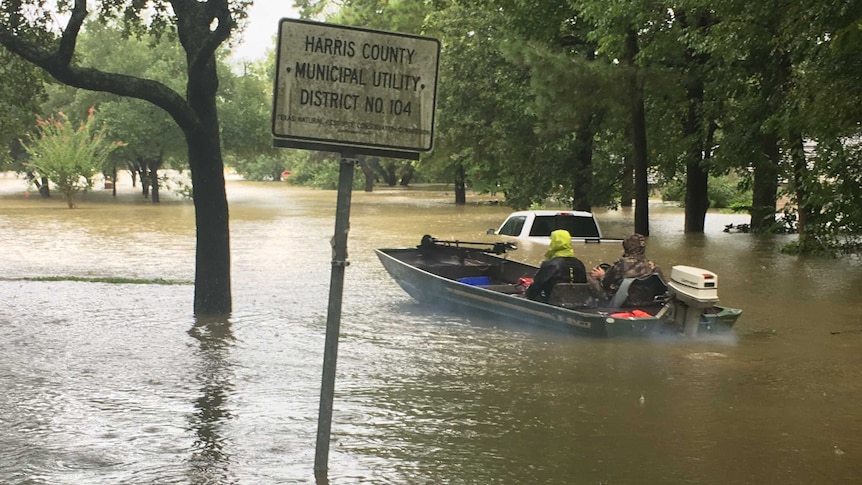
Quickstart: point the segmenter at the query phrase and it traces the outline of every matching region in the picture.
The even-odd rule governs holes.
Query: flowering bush
[[[110,142],[104,139],[104,131],[94,129],[94,108],[90,107],[87,119],[75,128],[64,113],[58,112],[56,117],[52,115],[46,119],[37,118],[37,133],[29,135],[27,141],[21,140],[21,144],[30,156],[27,168],[33,174],[33,178],[45,178],[55,185],[58,190],[62,192],[69,208],[75,208],[75,197],[78,192],[91,188],[93,184],[92,177],[100,171],[112,151],[121,146],[122,142]]]

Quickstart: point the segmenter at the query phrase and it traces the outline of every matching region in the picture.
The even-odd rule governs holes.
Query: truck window
[[[501,235],[514,236],[519,236],[523,228],[527,216],[515,216],[507,219],[501,227],[497,234]]]
[[[529,236],[539,236],[544,237],[549,236],[552,231],[558,228],[555,223],[555,216],[536,216],[531,227]]]
[[[599,233],[597,225],[592,217],[587,217],[571,215],[553,215],[551,216],[537,216],[531,229],[530,236],[549,236],[552,231],[559,229],[564,229],[568,231],[572,237],[585,238],[599,238]]]

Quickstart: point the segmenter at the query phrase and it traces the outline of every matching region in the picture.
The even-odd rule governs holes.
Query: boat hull
[[[455,311],[465,310],[494,319],[595,337],[622,337],[645,336],[677,332],[672,321],[665,316],[633,317],[619,317],[615,309],[600,309],[582,311],[525,299],[522,295],[503,292],[459,282],[455,276],[478,276],[472,273],[492,273],[496,281],[516,281],[520,277],[532,277],[537,268],[526,264],[486,254],[470,253],[470,261],[475,261],[476,266],[459,266],[464,270],[460,272],[447,268],[445,272],[439,269],[447,265],[435,265],[422,260],[415,248],[379,249],[375,251],[383,266],[404,291],[418,301],[444,310]],[[730,331],[741,313],[740,310],[716,306],[705,313],[701,319],[699,333],[725,333]]]

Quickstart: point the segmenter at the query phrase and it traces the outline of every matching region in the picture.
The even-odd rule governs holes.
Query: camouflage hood
[[[645,255],[645,249],[646,241],[643,235],[635,233],[626,238],[622,243],[624,251],[623,257],[640,257]]]

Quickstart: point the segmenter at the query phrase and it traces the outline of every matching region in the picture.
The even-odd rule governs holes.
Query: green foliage
[[[468,183],[472,190],[478,193],[483,193],[495,195],[502,190],[498,179],[491,177],[486,177],[480,169],[477,167],[471,169],[466,175]]]
[[[862,4],[841,0],[797,4],[768,0],[754,4],[740,0],[713,2],[698,0],[669,5],[646,1],[552,0],[545,2],[514,0],[409,2],[402,0],[303,0],[295,2],[305,16],[336,23],[434,36],[442,40],[434,151],[410,166],[422,180],[452,182],[462,167],[473,190],[504,193],[510,206],[519,207],[573,201],[573,187],[586,180],[586,196],[592,205],[614,205],[630,181],[631,145],[629,141],[628,84],[622,82],[635,70],[644,85],[650,170],[668,181],[663,197],[684,200],[686,168],[697,166],[710,175],[708,195],[712,208],[750,208],[755,171],[765,165],[768,149],[778,147],[780,155],[773,177],[788,181],[787,194],[800,209],[799,226],[820,245],[850,239],[859,232],[857,157],[848,141],[860,135],[862,96],[862,33]],[[244,65],[242,74],[221,71],[219,104],[222,142],[230,164],[249,180],[276,179],[281,169],[291,168],[290,183],[336,188],[338,161],[321,162],[317,153],[280,161],[283,150],[271,149],[267,132],[273,56],[264,63]],[[141,73],[180,85],[185,81],[184,52],[163,62],[145,55],[145,45],[156,45],[157,38],[141,37],[141,44],[122,44],[131,55],[110,59],[121,37],[96,40],[98,29],[119,30],[115,27],[87,26],[90,41],[88,63],[115,63],[121,71],[133,65],[152,69]],[[141,145],[155,147],[166,139],[161,122],[145,117],[138,106],[125,118],[105,99],[103,113],[122,139],[139,144],[123,126],[153,126],[156,136]],[[791,147],[800,139],[819,141],[820,146],[801,173],[794,173]],[[629,64],[626,37],[634,32],[638,51]],[[84,96],[74,100],[77,107],[94,104]],[[110,12],[125,2],[109,1]]]
[[[268,60],[255,63],[247,62],[242,65],[242,74],[236,74],[225,65],[220,71],[219,117],[221,128],[221,140],[225,152],[232,155],[238,160],[253,160],[259,157],[267,158],[272,161],[278,160],[281,149],[272,148],[271,119],[273,81],[271,77],[275,69],[274,51]]]
[[[30,129],[38,111],[38,104],[45,98],[45,91],[42,73],[31,64],[26,63],[0,45],[0,170],[6,170],[12,168],[10,147],[20,137]]]
[[[164,110],[150,103],[137,99],[121,97],[105,93],[82,91],[65,86],[59,89],[67,91],[70,98],[64,107],[59,93],[52,95],[54,107],[77,111],[82,102],[99,105],[100,120],[111,136],[123,140],[126,144],[117,154],[130,165],[138,157],[146,159],[163,158],[169,161],[169,166],[180,169],[187,166],[187,149],[184,135],[175,122]],[[81,61],[89,65],[98,65],[104,69],[159,81],[177,91],[182,91],[187,80],[184,54],[177,43],[168,38],[143,33],[138,36],[127,36],[117,23],[106,23],[93,20],[87,23],[85,32],[81,35],[78,50]],[[124,55],[116,55],[119,50]]]
[[[76,113],[87,106],[98,105],[100,114],[99,119],[107,128],[111,136],[124,140],[127,144],[115,154],[124,163],[133,161],[138,157],[148,158],[163,157],[166,161],[166,168],[182,169],[188,166],[186,141],[183,133],[172,118],[163,110],[151,103],[104,93],[78,90],[67,86],[53,85],[47,105],[50,109]],[[236,73],[226,64],[227,50],[218,51],[220,87],[218,101],[222,143],[226,155],[235,157],[227,163],[243,171],[233,160],[250,160],[253,165],[260,165],[264,159],[274,163],[279,150],[272,148],[269,130],[272,90],[271,71],[274,67],[274,56],[265,61],[244,63],[241,74]],[[79,38],[78,55],[82,62],[114,71],[157,80],[178,91],[182,90],[187,79],[185,54],[172,39],[144,33],[138,36],[127,36],[118,24],[90,21]],[[251,179],[272,179],[273,174],[280,175],[281,171],[265,171],[256,166],[242,174]]]
[[[685,198],[685,182],[679,178],[673,178],[664,184],[661,191],[663,201],[683,202]]]
[[[426,15],[433,9],[429,2],[400,0],[360,0],[342,3],[337,10],[332,9],[328,16],[327,21],[339,24],[360,26],[368,28],[418,34],[423,33],[423,25]],[[316,10],[312,4],[319,3],[325,10],[325,4],[335,2],[318,2],[306,0],[295,3],[302,8],[301,13],[323,13],[319,6]]]
[[[737,181],[734,177],[724,176],[719,177],[713,177],[709,180],[708,191],[708,195],[710,202],[710,207],[718,209],[729,208],[736,206],[750,206],[751,202],[751,191],[741,190]]]
[[[284,180],[289,184],[307,186],[321,189],[332,190],[338,189],[339,182],[340,160],[336,154],[325,154],[321,152],[310,152],[302,150],[292,151],[290,158],[291,164],[291,175]],[[364,185],[364,178],[356,165],[355,170],[352,189],[361,190]]]
[[[462,166],[474,188],[505,192],[508,204],[519,208],[570,199],[578,181],[589,179],[588,198],[593,205],[608,204],[628,189],[631,156],[629,102],[633,95],[627,81],[634,72],[644,87],[650,170],[669,182],[664,188],[664,198],[685,200],[686,189],[697,198],[702,185],[685,188],[686,169],[698,169],[693,180],[709,173],[707,195],[712,208],[768,207],[775,202],[778,179],[787,181],[788,194],[800,209],[800,216],[766,214],[758,230],[787,231],[799,226],[802,252],[835,245],[851,248],[854,235],[862,233],[861,199],[857,155],[853,153],[862,120],[862,3],[845,0],[802,2],[728,0],[721,2],[697,0],[671,4],[637,0],[551,0],[544,2],[513,0],[409,2],[390,0],[300,0],[304,14],[315,16],[336,12],[336,19],[359,25],[440,36],[442,43],[435,152],[423,157],[419,170],[450,181]],[[817,154],[801,162],[793,147],[804,139],[820,142]],[[417,21],[425,7],[424,22]]]
[[[288,163],[284,158],[279,156],[266,154],[253,155],[249,158],[231,157],[227,159],[227,163],[237,171],[245,180],[260,181],[280,181],[282,178],[282,173],[289,168]]]
[[[28,136],[28,142],[21,141],[30,158],[26,169],[36,178],[45,177],[62,192],[70,209],[75,207],[74,198],[78,192],[91,188],[93,184],[92,177],[102,170],[109,156],[121,143],[106,140],[103,130],[92,129],[94,118],[94,110],[90,109],[87,119],[76,128],[61,111],[56,117],[37,120],[37,134]]]
[[[70,1],[19,0],[0,3],[0,44],[24,59],[44,69],[60,82],[78,88],[144,100],[163,109],[180,128],[186,141],[189,166],[196,189],[195,220],[199,241],[205,241],[207,245],[198,247],[195,269],[194,309],[197,315],[228,315],[231,310],[228,202],[224,192],[223,161],[219,133],[217,100],[219,83],[216,52],[241,26],[252,0],[175,1],[171,0],[102,0],[98,2]],[[122,26],[122,33],[138,37],[146,33],[176,41],[183,49],[185,84],[180,90],[171,84],[134,74],[113,71],[96,64],[83,64],[76,51],[83,24],[89,15],[105,24]],[[88,3],[96,6],[91,13]]]
[[[797,255],[806,255],[832,258],[836,258],[846,255],[857,255],[862,253],[862,240],[855,238],[843,240],[837,240],[830,238],[809,237],[788,243],[781,247],[781,252],[786,254]]]
[[[167,173],[160,177],[160,184],[168,190],[187,200],[194,200],[194,189],[190,179],[185,172],[175,173]]]
[[[537,138],[534,128],[535,117],[530,113],[529,69],[509,61],[500,47],[507,41],[506,19],[492,5],[452,2],[447,9],[430,14],[426,21],[426,28],[444,37],[441,59],[435,151],[433,158],[423,161],[422,170],[429,171],[426,162],[439,164],[435,171],[454,179],[455,170],[460,165],[464,167],[469,179],[493,191],[505,192],[508,203],[516,206],[529,198],[528,190],[522,190],[531,183],[530,176],[539,176],[532,186],[543,183],[545,179],[535,169]],[[525,172],[522,167],[531,167]]]
[[[751,204],[751,190],[743,185],[738,177],[733,175],[711,177],[709,181],[708,194],[710,207],[715,209],[736,208],[744,207],[747,211]],[[686,189],[684,180],[677,177],[670,180],[661,186],[662,201],[676,201],[684,205]]]
[[[862,197],[862,144],[858,138],[850,139],[830,139],[824,137],[814,149],[815,153],[799,182],[806,195],[809,209],[813,209],[806,215],[809,219],[801,232],[798,247],[799,251],[820,253],[827,252],[838,254],[859,252],[862,229],[862,204],[858,204]],[[788,209],[797,212],[798,198],[791,193],[791,202],[796,205]]]

